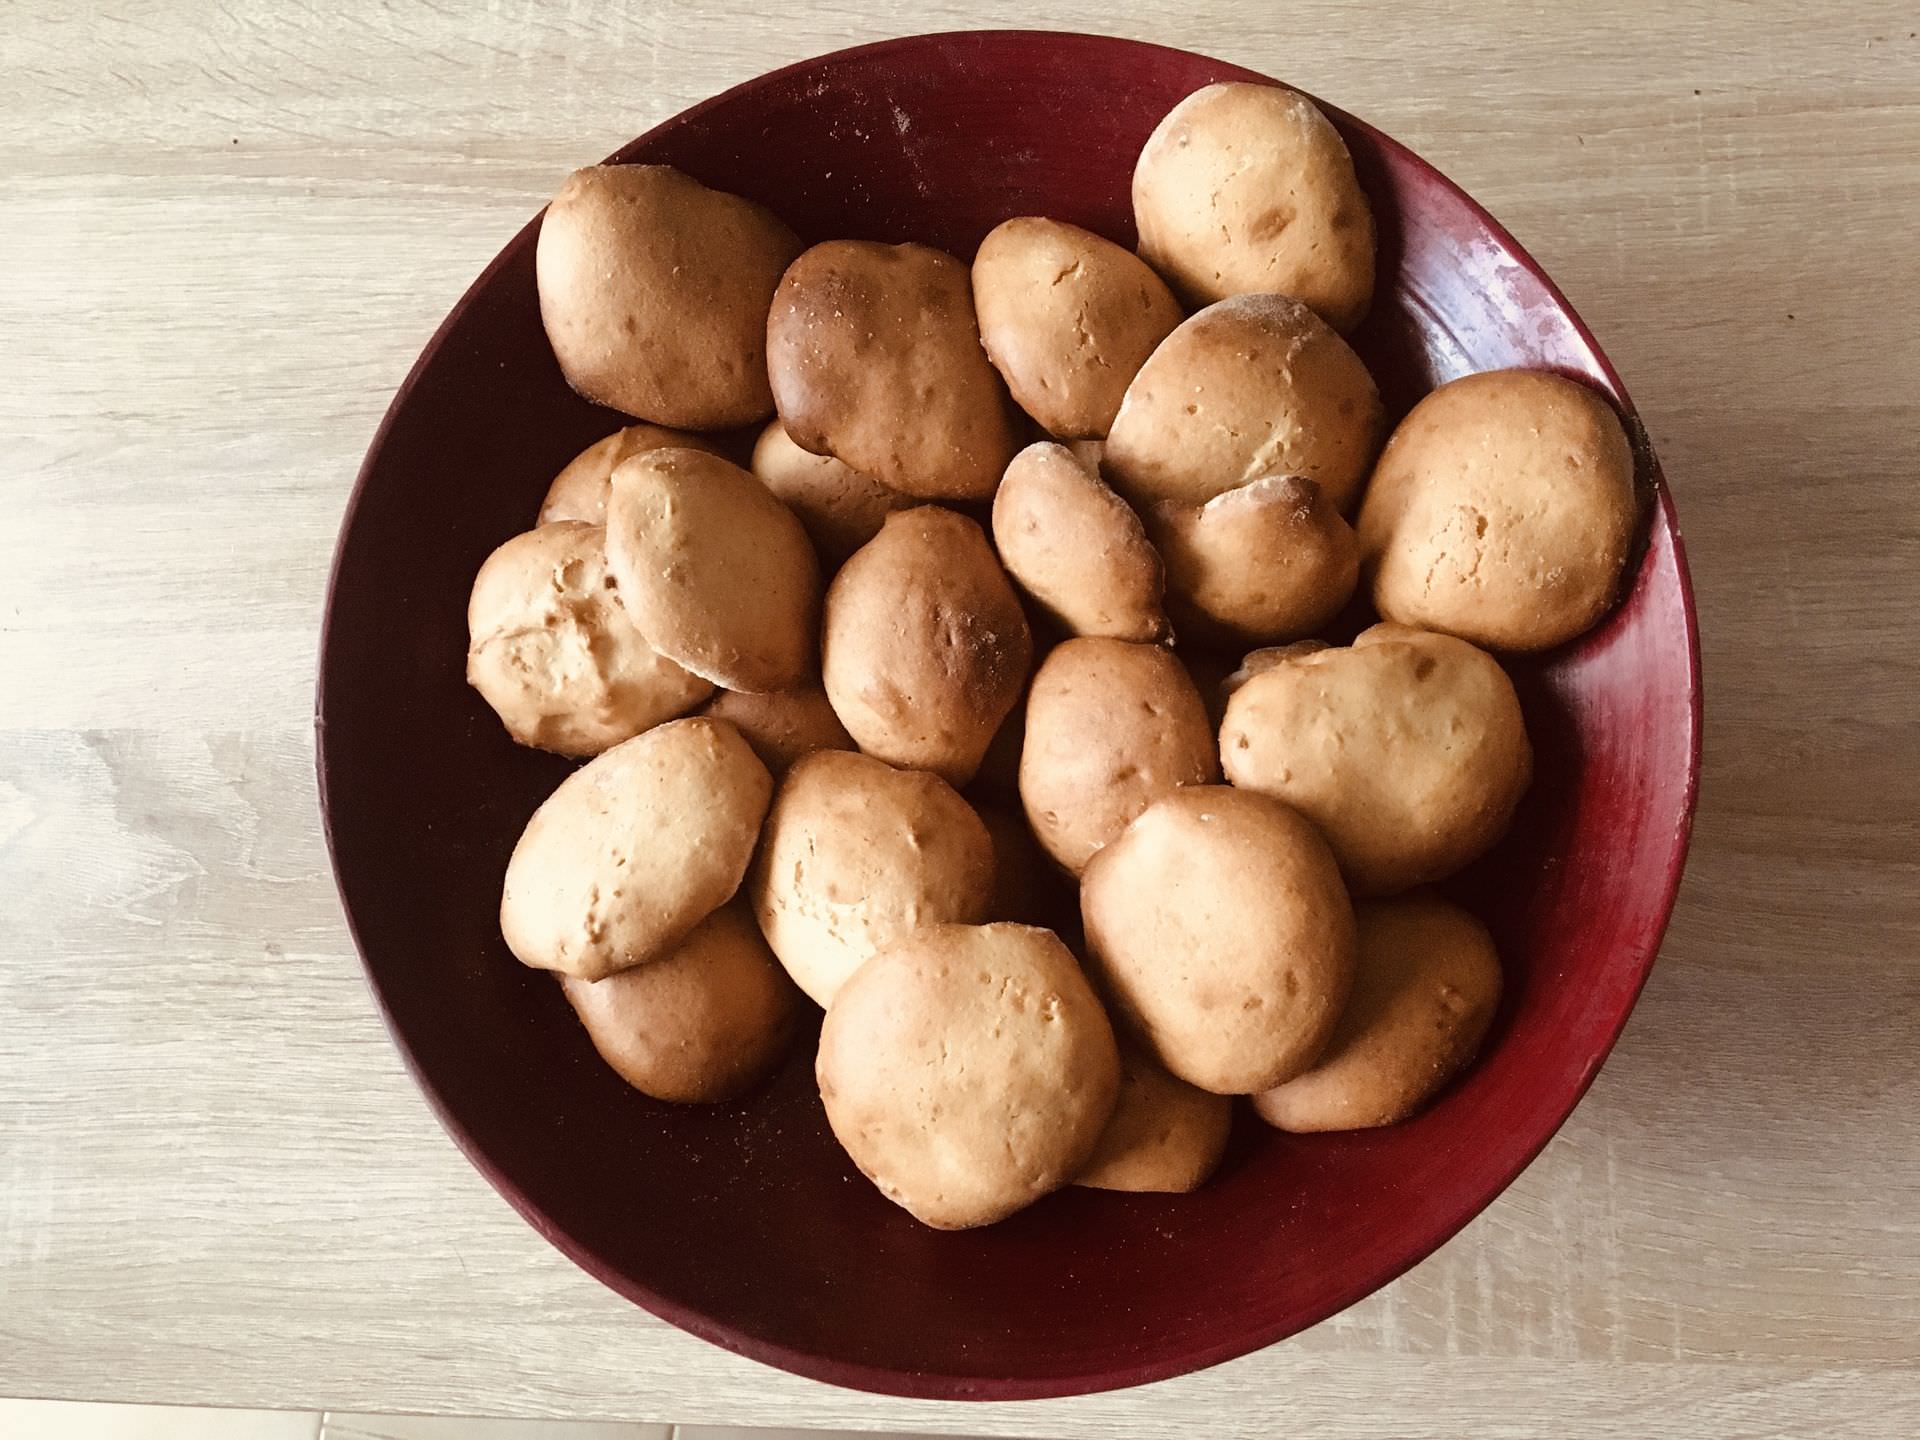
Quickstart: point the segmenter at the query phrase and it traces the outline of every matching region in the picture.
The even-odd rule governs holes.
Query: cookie
[[[501,930],[512,953],[525,964],[591,981],[662,958],[740,888],[774,787],[770,776],[739,733],[723,721],[694,716],[666,723],[611,748],[568,776],[531,817],[513,851],[506,870],[500,913]]]
[[[1163,647],[1096,638],[1066,640],[1049,654],[1036,673],[1028,700],[1018,782],[1024,811],[1038,841],[1057,862],[1075,874],[1154,800],[1178,787],[1218,780],[1215,737],[1202,700],[1181,662]]]
[[[791,689],[758,693],[719,691],[700,712],[734,724],[777,780],[802,756],[820,750],[852,750],[857,747],[840,722],[824,692],[816,683]]]
[[[914,502],[830,455],[813,454],[796,445],[776,417],[759,435],[750,464],[754,475],[795,513],[813,542],[824,566],[830,571],[877,534],[887,515]]]
[[[889,515],[879,535],[846,562],[827,591],[822,642],[822,682],[837,715],[863,751],[896,765],[930,770],[959,786],[972,778],[997,730],[1020,698],[1031,664],[1032,638],[1015,592],[977,523],[940,507],[923,506]]]
[[[781,964],[808,995],[825,1007],[848,977],[880,947],[916,927],[945,922],[972,922],[985,918],[995,885],[994,850],[984,824],[964,800],[937,775],[896,768],[861,754],[822,750],[801,758],[785,776],[771,809],[747,891],[761,928]]]
[[[1358,961],[1352,995],[1325,1051],[1310,1070],[1254,1098],[1255,1111],[1276,1128],[1298,1132],[1356,1129],[1394,1124],[1414,1114],[1474,1058],[1498,1007],[1502,986],[1501,969],[1491,937],[1479,921],[1459,907],[1424,894],[1358,905]]]
[[[1345,512],[1358,496],[1380,444],[1385,418],[1375,384],[1353,349],[1306,305],[1281,295],[1247,294],[1209,305],[1172,332],[1135,376],[1107,438],[1101,471],[1119,493],[1139,508],[1170,501],[1196,506],[1230,490],[1277,474],[1314,480],[1334,510]]]
[[[951,255],[923,245],[840,240],[814,246],[797,259],[782,278],[766,321],[768,368],[780,418],[792,439],[804,450],[832,455],[898,493],[924,498],[988,498],[1017,447],[1013,408],[980,343],[968,267]]]
[[[1004,567],[1058,626],[1069,634],[1163,643],[1172,636],[1163,607],[1164,566],[1138,515],[1101,480],[1097,471],[1063,445],[1043,441],[1025,448],[1012,461],[993,500],[992,535]]]
[[[1201,643],[1241,648],[1293,641],[1329,624],[1350,599],[1358,579],[1358,549],[1354,532],[1314,481],[1276,475],[1230,490],[1198,506],[1166,501],[1152,509],[1149,533],[1165,564],[1167,601],[1181,634]]]
[[[553,478],[539,512],[539,523],[543,525],[560,520],[578,520],[598,526],[604,525],[612,472],[623,461],[656,448],[683,448],[722,453],[711,440],[688,432],[645,423],[628,426],[587,447]]]
[[[818,562],[805,532],[793,513],[747,472],[718,457],[686,449],[657,449],[623,462],[613,473],[607,528],[608,561],[629,616],[650,645],[685,668],[729,690],[757,693],[797,687],[815,675],[821,590]]]
[[[962,1229],[996,1222],[1071,1181],[1085,1164],[1112,1112],[1120,1081],[1113,1031],[1072,955],[1052,932],[1013,924],[935,926],[915,931],[878,953],[841,988],[823,1023],[815,1070],[830,1126],[857,1166],[889,1198],[933,1228]]]
[[[733,1098],[756,1085],[777,1065],[793,1036],[799,1011],[799,995],[771,954],[749,914],[738,903],[729,903],[711,914],[659,960],[592,981],[562,976],[563,989],[601,1057],[634,1088],[658,1100],[687,1103],[712,1102]]]
[[[1357,521],[1364,571],[1377,611],[1387,619],[1448,633],[1495,650],[1534,651],[1566,643],[1603,618],[1618,594],[1639,516],[1632,454],[1620,421],[1605,399],[1586,386],[1549,373],[1507,370],[1473,375],[1446,384],[1422,400],[1396,429],[1377,466]]]
[[[710,189],[669,166],[605,165],[575,171],[545,211],[536,248],[535,267],[542,321],[564,377],[579,394],[641,420],[686,429],[720,429],[762,420],[773,408],[767,373],[765,320],[776,285],[801,248],[794,233],[763,207],[731,194]]]
[[[1357,894],[1388,894],[1447,876],[1481,855],[1504,832],[1531,778],[1531,750],[1514,686],[1494,658],[1459,639],[1383,623],[1363,632],[1352,647],[1294,650],[1247,679],[1231,696],[1219,737],[1223,770],[1234,785],[1272,795],[1296,807],[1321,829]]]
[[[1161,340],[1180,322],[1184,313],[1166,284],[1136,255],[1089,231],[1057,220],[1019,216],[1001,223],[982,240],[971,268],[981,342],[1018,405],[1050,434],[1061,439],[1098,438],[1107,432],[1130,380]]]
[[[1202,1090],[1174,1076],[1134,1045],[1121,1045],[1121,1086],[1113,1113],[1088,1164],[1074,1182],[1085,1187],[1117,1191],[1183,1193],[1196,1189],[1210,1177],[1223,1157],[1232,1122],[1232,1101],[1227,1097]]]
[[[1082,879],[1082,913],[1091,967],[1120,1019],[1172,1074],[1214,1094],[1243,1094],[1269,1089],[1310,1068],[1329,1039],[1347,996],[1354,964],[1353,913],[1331,853],[1311,824],[1292,808],[1263,795],[1222,786],[1181,788],[1155,802],[1089,862]]]
[[[1193,306],[1244,293],[1279,293],[1296,297],[1341,331],[1353,330],[1368,310],[1375,279],[1375,233],[1370,207],[1339,132],[1313,103],[1293,90],[1271,85],[1226,82],[1195,91],[1167,114],[1148,139],[1133,171],[1132,196],[1141,254]]]
[[[607,571],[601,527],[560,521],[514,537],[493,552],[478,572],[469,602],[467,677],[519,744],[572,756],[591,756],[700,704],[713,687],[653,650],[632,624]]]

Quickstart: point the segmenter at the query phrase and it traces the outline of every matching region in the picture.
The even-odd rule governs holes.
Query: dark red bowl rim
[[[1436,1251],[1497,1198],[1533,1162],[1583,1098],[1620,1035],[1646,982],[1672,913],[1690,842],[1701,764],[1702,688],[1697,619],[1684,542],[1660,464],[1647,446],[1654,491],[1653,522],[1670,534],[1682,605],[1688,662],[1688,759],[1683,822],[1675,831],[1660,903],[1661,920],[1626,1005],[1551,1126],[1508,1173],[1461,1205],[1427,1240],[1401,1257],[1358,1272],[1309,1321],[1250,1327],[1227,1341],[1199,1347],[1176,1357],[1064,1377],[991,1379],[875,1366],[800,1350],[747,1334],[651,1290],[566,1233],[487,1155],[447,1104],[397,1025],[350,908],[346,906],[330,801],[326,679],[342,554],[387,435],[421,376],[435,363],[448,334],[501,266],[540,222],[537,213],[479,274],[442,321],[401,383],[370,444],[344,511],[326,588],[315,693],[316,771],[322,826],[348,930],[387,1032],[440,1124],[471,1163],[534,1229],[582,1269],[627,1299],[677,1327],[733,1352],[804,1377],[861,1390],[918,1399],[1003,1401],[1065,1397],[1145,1384],[1206,1368],[1268,1346],[1325,1320],[1394,1280]],[[664,128],[693,120],[709,109],[827,61],[881,55],[963,37],[1108,46],[1193,58],[1193,52],[1131,39],[1074,32],[1008,29],[934,32],[891,39],[817,55],[742,82],[669,118],[608,157],[617,160]],[[1611,387],[1631,430],[1643,431],[1627,391],[1591,331],[1552,280],[1504,226],[1435,167],[1379,129],[1304,91],[1322,109],[1456,195],[1561,309]],[[1225,77],[1276,84],[1259,73],[1204,57]]]

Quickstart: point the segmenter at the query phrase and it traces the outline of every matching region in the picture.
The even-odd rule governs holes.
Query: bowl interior
[[[1565,302],[1506,234],[1440,175],[1371,128],[1331,111],[1346,135],[1380,221],[1382,270],[1374,314],[1356,338],[1396,416],[1441,378],[1493,366],[1548,366],[1587,379],[1618,401],[1636,438],[1652,523],[1622,606],[1574,647],[1515,667],[1538,752],[1537,781],[1511,836],[1455,887],[1493,924],[1507,967],[1509,994],[1482,1061],[1424,1115],[1386,1131],[1294,1139],[1244,1124],[1220,1177],[1193,1197],[1128,1196],[1069,1190],[988,1231],[943,1235],[922,1228],[865,1184],[829,1137],[804,1046],[769,1090],[727,1107],[669,1107],[634,1094],[598,1061],[551,979],[514,963],[497,932],[498,884],[518,831],[568,766],[515,746],[463,680],[465,601],[473,574],[491,548],[531,523],[548,478],[579,449],[622,423],[567,390],[540,330],[530,225],[503,251],[450,316],[401,390],[370,452],[340,538],[323,645],[318,713],[322,800],[347,915],[392,1030],[438,1113],[471,1159],[546,1236],[620,1292],[695,1333],[774,1364],[845,1384],[924,1396],[1014,1398],[1114,1387],[1185,1371],[1253,1349],[1326,1317],[1396,1275],[1457,1230],[1521,1170],[1578,1100],[1622,1025],[1658,946],[1685,849],[1696,763],[1697,675],[1690,603],[1672,510],[1619,383]],[[1197,86],[1250,73],[1181,51],[1083,36],[979,33],[915,38],[823,57],[754,81],[675,118],[621,151],[765,202],[810,240],[843,236],[931,241],[965,256],[992,225],[1013,214],[1052,214],[1132,244],[1128,175],[1158,117]]]

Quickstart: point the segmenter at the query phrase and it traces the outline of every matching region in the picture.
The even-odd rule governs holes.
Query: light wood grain
[[[231,1404],[1105,1436],[1196,1424],[1223,1435],[1920,1433],[1920,645],[1920,325],[1920,43],[1911,6],[1872,3],[1578,6],[1053,0],[1044,11],[940,0],[919,26],[1039,23],[1182,43],[1289,78],[1371,118],[1434,160],[1500,214],[1565,287],[1626,375],[1664,457],[1690,546],[1707,658],[1707,766],[1692,862],[1662,962],[1621,1045],[1576,1117],[1513,1189],[1451,1245],[1395,1285],[1296,1341],[1210,1372],[1133,1392],[1010,1407],[939,1406],[853,1395],[764,1370],[658,1324],[577,1273],[497,1200],[439,1132],[380,1030],[341,924],[312,807],[310,685],[324,567],[354,469],[391,392],[445,308],[565,173],[694,100],[778,63],[889,32],[882,7],[567,6],[141,5],[107,8],[12,0],[0,40],[0,1284],[0,1393]]]

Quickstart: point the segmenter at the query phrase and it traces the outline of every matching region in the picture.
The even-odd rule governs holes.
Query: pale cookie
[[[590,166],[571,175],[544,215],[535,253],[541,318],[565,379],[583,396],[643,420],[687,429],[717,429],[758,421],[771,411],[764,322],[776,285],[801,248],[795,234],[765,208],[732,194],[709,189],[671,167],[651,165]]]
[[[1058,645],[1037,670],[1029,696],[1018,780],[1022,804],[1035,836],[1057,862],[1075,874],[1153,801],[1180,786],[1205,784],[1218,779],[1214,732],[1199,694],[1179,660],[1163,647],[1096,638],[1078,638]]]
[[[1182,1193],[1197,1189],[1217,1168],[1224,1153],[1232,1122],[1232,1099],[1197,1088],[1176,1077],[1132,1044],[1121,1046],[1121,1084],[1115,1110],[1087,1166],[1078,1175],[1074,1183],[1091,1188],[1120,1191]]]
[[[761,1081],[779,1061],[793,1035],[799,1010],[798,995],[742,906],[730,903],[712,914],[660,960],[593,981],[562,977],[564,991],[602,1058],[634,1088],[656,1099],[683,1103],[719,1101],[735,1097]]]
[[[1494,658],[1460,639],[1383,623],[1363,632],[1352,647],[1293,651],[1245,681],[1230,698],[1220,735],[1222,766],[1233,785],[1274,795],[1297,808],[1321,828],[1357,894],[1387,894],[1449,875],[1483,853],[1504,832],[1531,778],[1531,750],[1514,686]]]
[[[791,689],[758,693],[720,691],[700,713],[728,721],[736,726],[777,780],[802,756],[820,750],[852,750],[857,747],[840,722],[824,692],[816,683]]]
[[[573,756],[593,755],[698,705],[713,686],[653,651],[630,621],[607,570],[601,527],[561,521],[518,535],[494,551],[480,569],[469,600],[467,679],[501,718],[510,735],[521,744]]]
[[[1347,997],[1355,960],[1351,904],[1327,844],[1299,813],[1270,797],[1221,786],[1180,788],[1156,802],[1092,859],[1082,876],[1081,904],[1090,961],[1118,1014],[1173,1075],[1218,1094],[1250,1093],[1270,1088],[1310,1068],[1329,1038]]]
[[[926,506],[889,515],[879,535],[847,561],[830,585],[825,602],[822,657],[823,685],[842,723],[864,751],[894,764],[931,770],[959,786],[972,778],[996,732],[1020,698],[1031,662],[1032,636],[1012,586],[977,523],[948,509]]]
[[[1357,497],[1378,449],[1385,420],[1378,392],[1363,363],[1344,340],[1303,304],[1280,295],[1247,294],[1211,305],[1184,322],[1157,349],[1131,383],[1102,453],[1102,472],[1115,489],[1138,507],[1165,501],[1196,504],[1274,474],[1315,480],[1334,509],[1345,513]]]
[[[608,750],[568,776],[530,818],[507,864],[499,918],[509,949],[525,964],[590,980],[663,958],[740,887],[774,788],[769,774],[737,731],[723,721],[694,717],[668,722]]]
[[[604,526],[612,472],[623,461],[656,448],[687,448],[721,454],[719,449],[709,438],[661,426],[642,423],[626,427],[587,447],[554,477],[541,506],[538,521],[543,525],[560,520],[577,520]]]
[[[821,587],[817,558],[802,526],[789,509],[747,472],[716,456],[685,449],[660,449],[627,460],[614,471],[607,529],[608,560],[629,615],[650,645],[689,670],[733,691],[761,692],[796,687],[815,674]]]
[[[1094,233],[1057,220],[1021,216],[1001,223],[982,240],[971,270],[981,341],[1019,406],[1053,436],[1065,439],[1103,437],[1117,412],[1126,386],[1154,348],[1184,317],[1167,285],[1138,257]]]
[[[1532,651],[1565,643],[1589,629],[1608,611],[1618,593],[1638,519],[1632,454],[1619,419],[1605,399],[1584,385],[1544,372],[1496,371],[1456,379],[1423,399],[1397,428],[1376,469],[1358,519],[1359,543],[1375,606],[1383,617],[1452,634],[1494,649]]]
[[[1070,1181],[1083,1168],[1112,1112],[1120,1078],[1113,1031],[1072,955],[1052,932],[1016,924],[950,925],[918,930],[882,950],[841,988],[822,1025],[816,1072],[830,1126],[852,1159],[883,1194],[932,1227],[954,1230],[995,1223]]]
[[[1004,567],[1056,622],[1070,634],[1163,643],[1172,637],[1163,607],[1164,567],[1138,515],[1066,446],[1044,442],[1025,447],[1012,461],[993,500],[992,534]]]
[[[1326,116],[1301,94],[1279,86],[1226,82],[1189,95],[1162,120],[1142,149],[1131,183],[1141,253],[1191,304],[1202,305],[1243,292],[1279,292],[1302,300],[1342,332],[1355,328],[1368,309],[1375,281],[1375,235],[1371,211],[1344,141]]]
[[[1357,906],[1358,962],[1352,996],[1323,1054],[1311,1070],[1254,1098],[1254,1107],[1264,1120],[1283,1130],[1305,1132],[1367,1128],[1396,1123],[1413,1115],[1474,1058],[1498,1007],[1503,982],[1498,957],[1487,929],[1466,911],[1432,896],[1411,896]]]
[[[1151,509],[1149,532],[1166,566],[1167,601],[1182,634],[1204,643],[1243,647],[1293,641],[1327,625],[1350,600],[1358,577],[1358,550],[1354,533],[1315,482],[1294,477],[1269,477],[1224,493],[1198,506],[1167,501]]]
[[[985,919],[995,885],[994,848],[981,819],[948,784],[927,772],[896,769],[868,756],[839,751],[822,751],[798,760],[781,785],[767,819],[761,850],[747,887],[761,929],[782,965],[806,993],[824,1007],[852,973],[882,945],[922,925]]]
[[[777,417],[768,423],[757,440],[750,465],[756,477],[793,510],[811,538],[825,567],[832,570],[877,534],[888,513],[915,503],[834,457],[808,452],[794,443]]]

